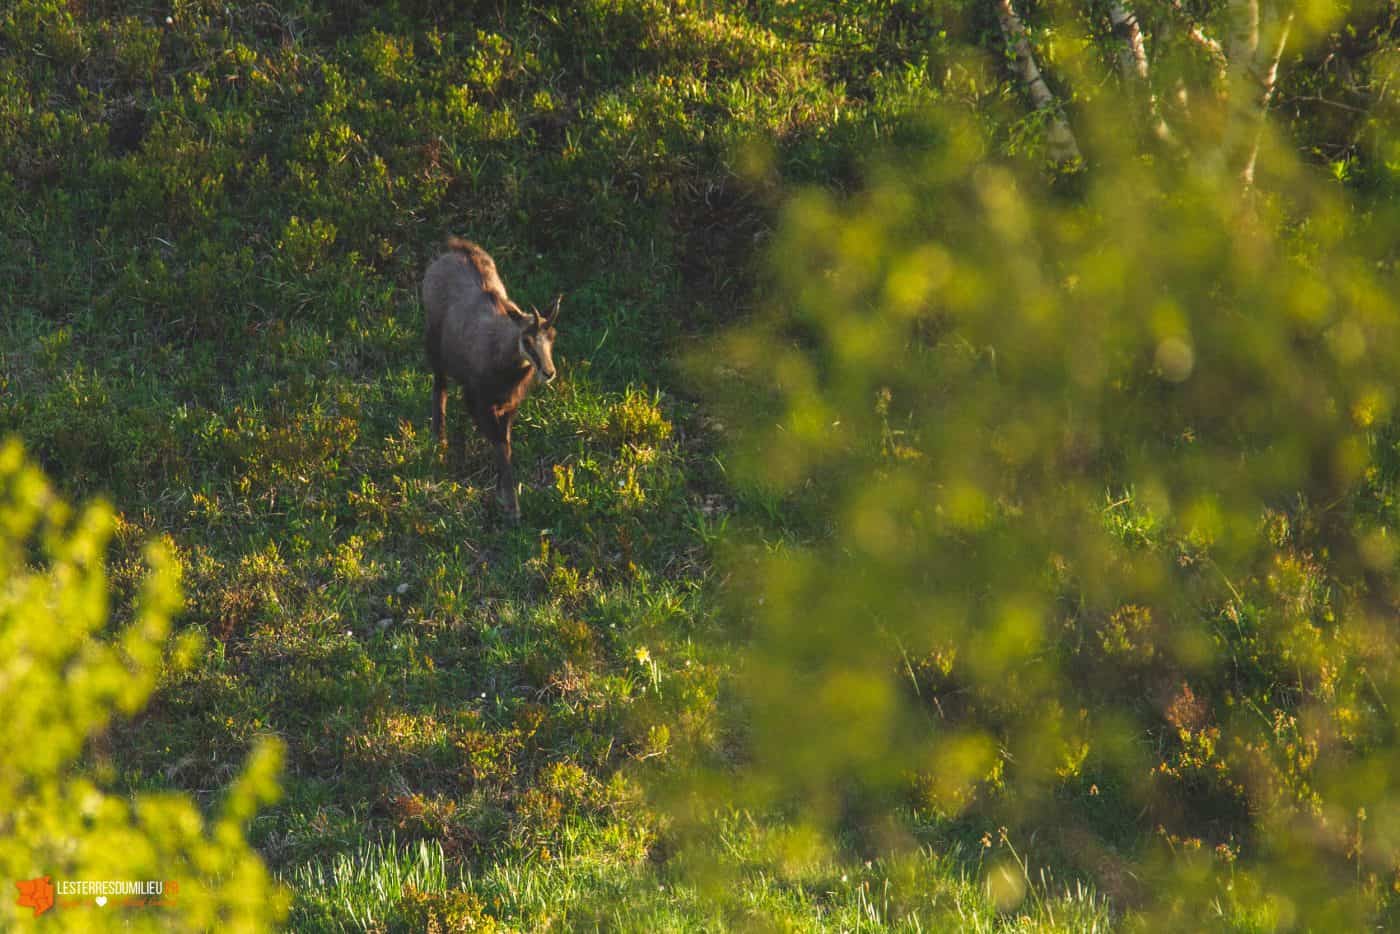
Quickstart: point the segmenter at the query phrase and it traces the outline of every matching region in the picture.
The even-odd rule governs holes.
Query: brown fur
[[[449,249],[465,256],[477,273],[481,289],[486,294],[504,303],[508,301],[504,284],[498,274],[494,261],[487,252],[474,242],[455,236],[450,236],[445,243]]]
[[[509,298],[492,258],[479,245],[453,236],[447,243],[449,251],[430,264],[423,281],[422,296],[426,314],[426,350],[433,373],[432,422],[440,443],[446,443],[446,390],[449,377],[463,386],[463,401],[480,431],[495,446],[498,471],[497,494],[513,519],[519,512],[511,461],[511,430],[518,408],[535,376],[535,363],[521,348],[526,340],[543,362],[545,378],[554,378],[551,347],[554,333],[550,320],[523,311]]]

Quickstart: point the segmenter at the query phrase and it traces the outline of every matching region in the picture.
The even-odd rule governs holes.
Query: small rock
[[[410,589],[410,583],[401,583],[396,589],[396,593],[399,595],[403,595],[407,593]]]
[[[378,620],[377,625],[378,630],[382,631],[388,628],[393,622],[393,617],[386,617]]]

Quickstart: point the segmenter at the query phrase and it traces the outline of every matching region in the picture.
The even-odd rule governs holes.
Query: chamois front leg
[[[503,440],[495,444],[498,472],[498,497],[509,519],[514,522],[519,522],[520,512],[511,459],[512,455],[509,426],[507,422]]]
[[[431,398],[432,422],[434,432],[441,447],[447,445],[446,424],[447,383],[446,377],[441,374],[435,374]]]
[[[510,521],[518,521],[520,514],[512,467],[511,428],[513,413],[504,416],[499,414],[490,405],[477,405],[473,411],[474,419],[485,437],[491,442],[495,450],[497,470],[497,498]]]

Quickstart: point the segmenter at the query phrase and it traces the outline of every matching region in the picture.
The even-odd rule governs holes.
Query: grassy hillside
[[[841,49],[772,31],[724,5],[598,2],[506,8],[495,4],[84,4],[23,0],[0,12],[0,431],[18,434],[68,496],[107,496],[120,514],[111,570],[118,619],[128,612],[144,540],[165,538],[179,557],[189,604],[179,624],[206,637],[192,667],[168,672],[150,708],[91,749],[92,767],[121,789],[185,789],[206,803],[227,783],[257,735],[277,734],[288,746],[283,800],[254,821],[252,839],[296,895],[292,923],[300,929],[422,928],[429,917],[515,927],[691,927],[724,923],[723,910],[667,867],[662,823],[639,789],[687,749],[713,749],[721,730],[715,703],[727,662],[713,653],[711,544],[735,507],[716,456],[717,426],[681,393],[671,361],[692,337],[742,312],[773,189],[782,180],[840,180],[927,90],[897,59],[871,72]],[[467,451],[441,452],[430,441],[417,279],[448,233],[467,234],[490,248],[515,298],[536,304],[564,292],[557,388],[527,400],[516,434],[524,522],[516,529],[497,521],[489,455],[452,397],[448,414]],[[756,917],[877,926],[889,907],[883,868],[827,866],[805,885],[784,884],[754,855],[740,903]],[[989,925],[992,911],[963,862],[928,863],[945,880],[941,905]],[[739,865],[759,827],[735,814],[726,833]],[[745,162],[772,165],[767,183],[739,180]]]
[[[1052,204],[1084,197],[1085,214],[1048,215],[1036,236],[1064,294],[990,252],[1017,205],[995,173],[947,184],[930,152],[957,139],[926,108],[950,105],[994,160],[1036,155],[1040,126],[1007,79],[990,7],[588,0],[578,3],[169,3],[15,0],[0,9],[0,434],[16,434],[68,498],[107,497],[119,516],[109,567],[116,625],[131,618],[145,541],[165,539],[182,570],[188,605],[176,625],[204,639],[189,666],[170,659],[150,707],[89,747],[90,769],[118,791],[180,790],[211,806],[264,734],[285,742],[284,797],[254,819],[249,836],[294,897],[290,925],[299,930],[614,929],[1087,930],[1114,926],[1139,897],[1127,859],[1155,845],[1210,850],[1212,833],[1148,827],[1125,771],[1107,781],[1075,766],[1037,806],[1054,813],[1095,804],[1096,849],[1049,843],[993,807],[927,807],[896,827],[873,815],[936,800],[915,766],[866,801],[838,774],[838,835],[824,840],[799,795],[727,793],[754,754],[749,727],[825,737],[828,697],[792,692],[769,723],[734,673],[769,650],[733,599],[769,597],[861,660],[905,675],[925,709],[941,697],[1033,735],[1041,723],[978,695],[938,653],[877,659],[860,603],[822,603],[831,568],[847,567],[843,481],[775,491],[753,481],[753,462],[792,454],[753,414],[807,386],[824,406],[797,413],[831,437],[852,412],[880,430],[851,442],[864,477],[900,478],[941,491],[942,474],[919,474],[919,440],[952,464],[970,436],[940,435],[905,400],[960,400],[960,427],[992,422],[1015,397],[986,349],[1023,322],[990,315],[974,345],[931,315],[887,359],[918,366],[878,385],[862,370],[849,397],[824,397],[852,345],[883,359],[824,315],[896,305],[881,262],[939,230],[968,307],[1077,308],[1074,288],[1103,302],[1088,319],[1110,334],[1134,301],[1090,274],[1120,201],[1084,196],[1082,176],[1061,177],[1044,195]],[[555,354],[562,378],[525,401],[515,436],[523,522],[500,521],[490,453],[450,395],[451,450],[431,441],[418,279],[450,233],[483,243],[522,305],[565,295]],[[1087,508],[1123,553],[1191,567],[1180,608],[1247,661],[1212,683],[1222,697],[1297,713],[1319,698],[1293,653],[1229,618],[1206,543],[1113,485],[1125,463],[1171,461],[1189,440],[1151,362],[1103,391],[1104,424],[1159,433],[1089,464],[1075,482],[1113,496]],[[1063,663],[1130,673],[1096,701],[1115,711],[1181,674],[1147,609],[1097,593],[1067,572],[1057,579]],[[1225,798],[1209,729],[1192,714],[1182,739],[1162,721],[1129,741],[1148,768],[1167,761],[1191,819]],[[736,321],[766,320],[774,295],[798,308],[761,347],[813,354],[779,374],[777,399],[697,350]],[[1345,604],[1303,539],[1282,537],[1299,629]],[[1174,261],[1200,279],[1191,309],[1214,309],[1226,274],[1188,245],[1149,279],[1170,294]],[[1378,427],[1361,442],[1383,463],[1357,513],[1388,529],[1391,441]],[[982,570],[1004,557],[995,544],[959,552],[984,527],[971,520],[925,567]],[[969,733],[947,768],[974,785],[1015,757]],[[1348,702],[1368,725],[1385,719],[1385,690],[1365,695],[1362,655],[1342,659]],[[1245,931],[1280,926],[1229,883],[1210,917]],[[826,547],[810,603],[797,602],[781,562],[805,546]],[[1294,216],[1281,223],[1280,255],[1303,256],[1328,237]],[[1295,778],[1314,761],[1276,730],[1267,747]],[[1347,177],[1365,134],[1348,122],[1332,174]],[[1069,337],[1028,329],[1005,341],[1010,354]],[[1144,236],[1109,258],[1127,268],[1161,243]],[[758,428],[758,457],[732,454],[737,427]],[[1209,826],[1235,860],[1234,811]],[[1390,876],[1362,877],[1358,829],[1355,887],[1375,897]],[[1386,191],[1383,150],[1357,175]],[[776,658],[777,684],[816,652]],[[1078,62],[1074,38],[1046,49],[1051,60]],[[994,531],[1016,515],[1010,495],[996,501]],[[997,444],[1041,443],[1012,424]],[[1293,118],[1308,133],[1319,113],[1300,104]],[[1240,294],[1267,293],[1255,265]],[[1027,580],[1046,571],[1012,548]],[[1251,355],[1250,380],[1275,378]],[[1394,267],[1383,245],[1366,261]],[[813,184],[829,198],[791,198]]]

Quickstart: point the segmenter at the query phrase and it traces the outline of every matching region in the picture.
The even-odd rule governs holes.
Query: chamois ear
[[[561,309],[562,298],[562,294],[556,296],[544,318],[545,323],[553,326],[556,322]]]
[[[526,326],[533,321],[533,316],[524,312],[519,306],[512,302],[506,302],[504,305],[506,311],[511,320],[522,327]]]

